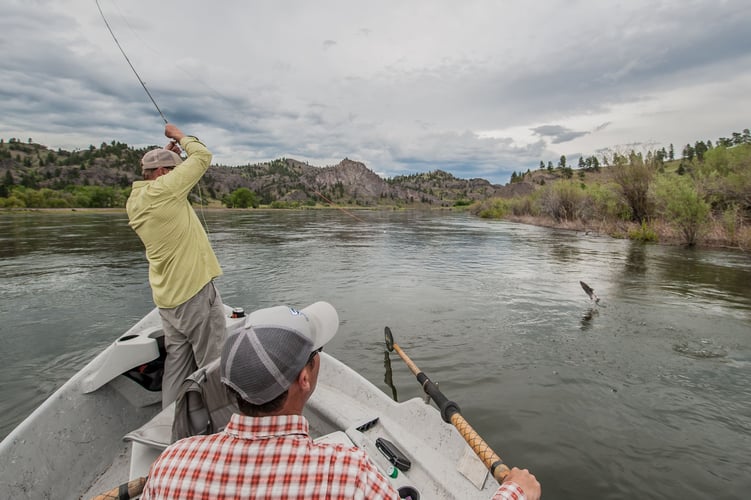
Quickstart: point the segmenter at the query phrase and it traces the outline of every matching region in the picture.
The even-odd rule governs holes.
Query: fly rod
[[[101,16],[106,26],[122,54],[135,75],[148,96],[166,124],[169,122],[159,107],[143,81],[131,62],[117,39],[106,18],[102,10],[98,0],[95,0]]]

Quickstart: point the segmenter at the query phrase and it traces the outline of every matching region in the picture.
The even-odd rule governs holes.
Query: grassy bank
[[[618,156],[613,158],[613,165],[579,170],[575,178],[572,169],[543,169],[518,176],[516,196],[489,199],[474,204],[470,210],[479,217],[502,219],[549,227],[568,229],[656,243],[704,247],[720,247],[751,251],[751,144],[739,144],[728,147],[720,146],[704,151],[702,156],[665,162],[661,156],[648,154],[646,158],[632,152],[628,157]]]
[[[684,238],[680,231],[663,221],[654,221],[645,228],[638,223],[626,221],[593,221],[585,222],[580,220],[566,221],[557,221],[550,216],[510,215],[499,218],[507,221],[543,227],[567,230],[578,232],[593,236],[603,236],[621,239],[630,239],[659,244],[685,246]],[[732,237],[728,237],[727,230],[721,222],[713,222],[707,225],[706,233],[700,236],[694,246],[698,248],[724,248],[751,252],[751,227],[745,226],[738,231]]]

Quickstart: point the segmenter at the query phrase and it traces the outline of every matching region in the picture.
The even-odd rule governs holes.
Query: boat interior
[[[0,498],[64,497],[88,499],[117,487],[132,479],[147,475],[151,463],[173,440],[174,404],[161,410],[161,376],[165,354],[160,319],[156,308],[107,348],[44,403],[0,444],[0,457],[10,465],[0,476]],[[313,438],[318,441],[342,443],[364,449],[378,468],[388,476],[403,498],[490,498],[494,490],[485,468],[452,426],[439,419],[437,410],[419,398],[397,403],[350,368],[326,353],[321,353],[321,366],[318,385],[305,410]],[[244,319],[228,318],[228,330],[236,328]]]

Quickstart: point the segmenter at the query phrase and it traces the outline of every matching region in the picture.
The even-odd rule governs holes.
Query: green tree
[[[596,156],[592,156],[591,159],[591,166],[592,170],[597,171],[601,170],[600,169],[600,165],[599,161]]]
[[[676,226],[682,234],[684,243],[689,246],[694,246],[700,234],[705,228],[710,211],[710,206],[701,196],[693,179],[687,176],[678,176],[674,177],[660,176],[655,183],[654,189],[657,205],[660,212],[668,221]]]
[[[628,164],[623,156],[618,155],[618,163],[614,167],[614,182],[618,185],[625,200],[630,208],[633,219],[640,223],[646,220],[650,212],[649,188],[653,178],[653,173],[651,167],[643,161],[642,156],[631,152]]]
[[[230,194],[229,200],[231,204],[230,208],[247,208],[251,207],[254,208],[258,207],[258,202],[255,194],[250,189],[243,187],[237,189]]]
[[[542,211],[550,216],[558,222],[574,220],[579,217],[586,197],[584,193],[577,183],[567,180],[557,182],[544,187],[540,201]]]
[[[10,169],[6,170],[6,171],[2,185],[3,192],[2,197],[6,197],[10,195],[11,189],[15,184],[15,181]]]
[[[718,146],[705,153],[704,162],[696,165],[693,171],[695,176],[713,209],[722,211],[731,206],[739,206],[747,215],[751,213],[751,144],[743,144],[736,146],[729,147]]]
[[[690,161],[693,159],[695,152],[694,148],[689,144],[686,144],[686,145],[683,150],[683,157],[688,160]]]
[[[701,162],[704,160],[704,155],[708,150],[709,149],[706,144],[702,141],[697,141],[695,144],[694,148],[694,152],[698,161]]]

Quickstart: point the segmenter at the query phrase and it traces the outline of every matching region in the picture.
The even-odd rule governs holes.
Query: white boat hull
[[[60,388],[0,443],[0,498],[25,499],[54,498],[89,498],[145,473],[160,449],[123,441],[125,435],[152,420],[161,410],[161,392],[146,389],[121,373],[154,357],[157,339],[162,335],[158,311],[153,310]],[[392,441],[411,461],[411,468],[391,479],[395,486],[416,488],[422,498],[489,499],[497,486],[454,427],[442,421],[438,411],[418,398],[397,403],[357,373],[333,357],[322,352],[318,387],[307,405],[305,415],[310,423],[312,435],[318,439],[350,442],[366,451],[378,468],[387,473],[392,466],[374,445],[378,436]],[[241,320],[228,319],[228,329],[233,329]],[[163,432],[169,441],[169,424]]]

